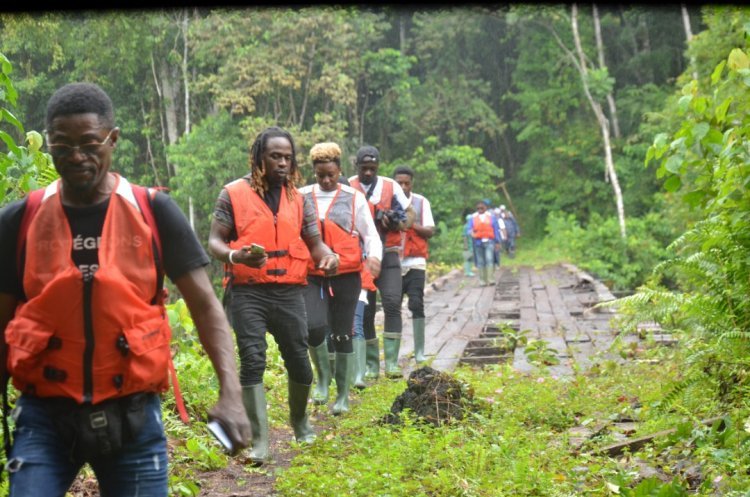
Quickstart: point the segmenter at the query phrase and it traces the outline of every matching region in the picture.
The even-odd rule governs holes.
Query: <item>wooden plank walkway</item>
[[[565,264],[546,267],[538,270],[529,267],[513,268],[502,267],[495,272],[495,286],[481,287],[476,277],[466,277],[457,269],[437,281],[425,291],[426,336],[425,353],[431,367],[439,370],[450,371],[463,361],[470,362],[463,354],[470,343],[473,352],[484,343],[490,351],[499,327],[507,326],[525,332],[529,340],[542,340],[559,360],[559,364],[548,366],[552,375],[573,375],[575,370],[587,370],[594,357],[616,360],[623,360],[610,349],[618,335],[610,323],[616,312],[613,308],[593,309],[596,303],[615,299],[606,286],[573,265]],[[402,307],[403,329],[399,363],[407,376],[417,366],[413,358],[413,337],[410,313],[405,299]],[[536,368],[528,361],[523,347],[516,347],[513,356],[513,366],[521,372],[532,373]],[[472,352],[472,360],[479,363],[493,362],[493,357],[474,357],[476,353]],[[626,342],[640,340],[636,335],[619,337]]]

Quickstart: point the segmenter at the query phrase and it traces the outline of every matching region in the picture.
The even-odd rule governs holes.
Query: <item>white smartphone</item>
[[[233,444],[220,423],[215,420],[213,420],[207,423],[207,427],[211,433],[223,447],[226,453],[233,453]]]

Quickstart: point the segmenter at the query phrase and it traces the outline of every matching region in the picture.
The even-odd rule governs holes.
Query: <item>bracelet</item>
[[[228,262],[233,265],[235,264],[235,263],[232,258],[233,254],[237,252],[237,250],[231,250],[229,253],[228,258]]]

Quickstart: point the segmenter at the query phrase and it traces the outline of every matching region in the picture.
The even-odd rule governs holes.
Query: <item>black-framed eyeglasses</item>
[[[49,134],[45,131],[45,136],[47,143],[47,149],[52,156],[62,158],[71,156],[76,150],[89,157],[95,156],[99,152],[101,147],[109,141],[113,132],[119,128],[116,127],[111,130],[102,142],[95,142],[72,146],[62,143],[49,143]]]

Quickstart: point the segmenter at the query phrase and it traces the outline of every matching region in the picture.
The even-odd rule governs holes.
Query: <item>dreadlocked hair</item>
[[[263,197],[270,187],[266,178],[262,158],[269,139],[278,137],[287,139],[291,143],[292,153],[291,166],[288,174],[284,181],[284,185],[286,188],[287,199],[291,201],[297,193],[296,186],[303,182],[302,174],[300,174],[296,158],[296,150],[293,138],[289,132],[277,126],[272,126],[263,130],[256,138],[251,147],[250,154],[251,184],[251,188],[262,197]]]

